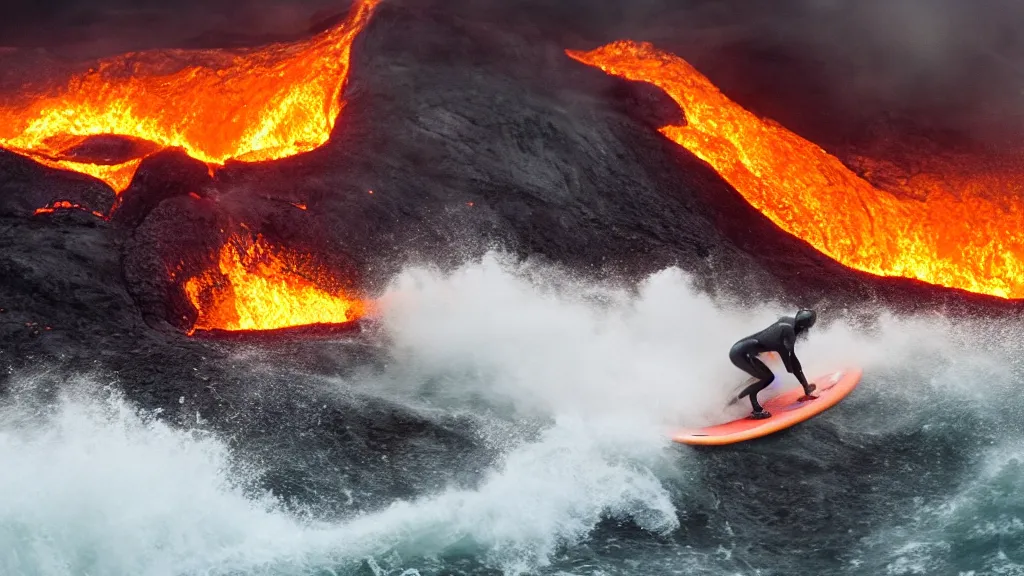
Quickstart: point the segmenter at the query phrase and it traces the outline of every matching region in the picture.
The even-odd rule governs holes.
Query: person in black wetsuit
[[[816,386],[808,383],[803,373],[801,365],[794,352],[794,346],[797,338],[805,334],[816,322],[816,311],[801,308],[794,317],[783,317],[769,327],[734,344],[730,351],[729,357],[733,364],[758,380],[744,388],[737,397],[749,396],[752,407],[751,419],[763,419],[772,416],[758,403],[757,394],[769,385],[774,380],[774,374],[757,356],[768,351],[779,353],[788,372],[793,373],[803,387],[805,395],[801,400],[809,399]]]

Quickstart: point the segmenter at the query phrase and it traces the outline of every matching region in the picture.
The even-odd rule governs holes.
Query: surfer
[[[770,385],[774,378],[773,372],[757,356],[762,353],[775,352],[779,354],[788,372],[794,374],[804,389],[805,395],[801,400],[808,399],[817,386],[808,383],[803,373],[801,365],[794,352],[794,346],[797,338],[805,334],[816,323],[816,311],[808,309],[800,309],[794,317],[783,317],[762,331],[738,341],[730,350],[729,356],[732,363],[755,378],[754,382],[743,389],[738,396],[739,400],[748,395],[752,406],[751,418],[762,419],[772,416],[758,403],[757,394]]]

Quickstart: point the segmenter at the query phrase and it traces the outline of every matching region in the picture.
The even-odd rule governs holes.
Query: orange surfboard
[[[771,414],[771,418],[756,420],[746,417],[722,424],[696,429],[681,429],[674,432],[672,438],[676,442],[692,445],[724,445],[759,438],[802,422],[829,409],[849,394],[859,383],[862,373],[861,368],[849,368],[819,377],[812,381],[817,387],[813,394],[815,399],[804,401],[798,401],[804,395],[801,387],[790,390],[761,404]]]

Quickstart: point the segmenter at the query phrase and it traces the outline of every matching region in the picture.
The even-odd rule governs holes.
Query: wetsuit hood
[[[800,309],[797,313],[794,320],[794,331],[799,334],[811,328],[816,323],[816,313],[814,310],[806,309]]]

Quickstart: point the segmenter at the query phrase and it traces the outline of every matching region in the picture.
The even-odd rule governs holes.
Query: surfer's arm
[[[795,333],[792,329],[784,330],[782,339],[783,347],[783,353],[779,355],[782,357],[784,365],[790,373],[794,374],[804,389],[805,393],[809,395],[813,388],[810,388],[802,369],[802,365],[795,354],[795,342],[796,338]]]

